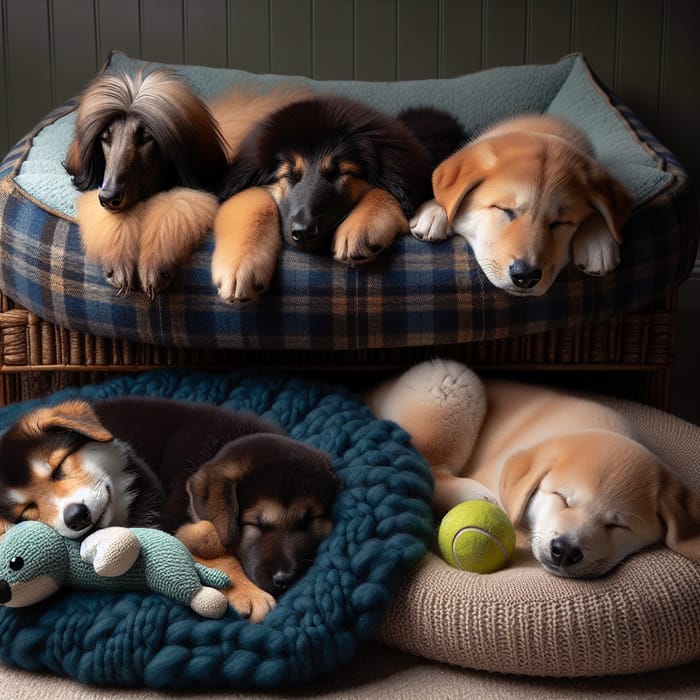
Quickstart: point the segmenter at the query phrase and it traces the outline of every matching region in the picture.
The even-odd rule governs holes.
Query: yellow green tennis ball
[[[456,505],[445,514],[438,529],[438,542],[440,551],[444,559],[451,565],[460,569],[477,573],[490,573],[506,567],[513,553],[516,538],[515,530],[507,514],[500,508],[492,503],[482,500],[469,500]]]

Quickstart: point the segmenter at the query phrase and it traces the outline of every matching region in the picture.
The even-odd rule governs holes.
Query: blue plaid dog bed
[[[243,620],[231,609],[222,620],[202,619],[185,606],[157,594],[62,592],[35,606],[17,609],[0,607],[0,661],[25,669],[50,671],[94,684],[180,688],[198,685],[272,688],[305,682],[329,674],[352,658],[358,647],[372,636],[402,575],[424,554],[433,526],[431,509],[432,481],[427,463],[408,444],[408,435],[391,423],[376,420],[358,398],[328,385],[285,377],[244,373],[191,373],[165,369],[58,393],[48,400],[54,402],[77,396],[95,400],[124,395],[148,395],[211,403],[254,412],[280,424],[291,436],[329,453],[342,485],[333,510],[334,531],[323,541],[312,568],[285,593],[260,625]],[[0,410],[0,431],[6,429],[19,415],[40,402],[31,401]]]
[[[51,114],[7,155],[0,169],[0,288],[7,296],[41,318],[66,328],[91,334],[173,347],[281,350],[350,350],[450,344],[517,336],[598,321],[642,307],[679,284],[690,273],[697,245],[699,215],[696,197],[681,164],[596,80],[582,56],[573,54],[551,65],[497,68],[458,78],[386,83],[305,80],[316,91],[333,92],[364,100],[393,114],[408,105],[429,104],[452,111],[470,133],[508,114],[543,111],[567,118],[587,131],[603,166],[626,185],[634,195],[637,209],[623,231],[622,263],[615,272],[602,278],[589,277],[569,265],[544,297],[519,299],[491,286],[477,265],[466,242],[460,236],[436,246],[405,236],[375,264],[351,269],[326,257],[303,254],[285,246],[271,288],[258,304],[231,306],[218,301],[209,270],[213,244],[211,236],[169,288],[151,303],[139,291],[120,299],[104,279],[99,266],[85,262],[74,217],[76,194],[62,165],[74,123],[74,101]],[[258,76],[237,70],[176,66],[208,98],[239,82],[280,82],[285,76]],[[134,70],[144,63],[115,53],[104,70]]]

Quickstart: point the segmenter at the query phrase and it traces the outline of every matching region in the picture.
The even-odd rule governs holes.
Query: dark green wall
[[[163,61],[239,67],[256,72],[283,72],[323,78],[386,80],[451,76],[499,65],[554,61],[572,50],[585,52],[597,73],[635,110],[662,141],[679,155],[695,180],[700,179],[700,139],[695,136],[700,115],[700,3],[696,0],[1,0],[0,63],[0,148],[3,152],[49,109],[80,90],[97,69],[109,50],[116,47],[134,56]]]

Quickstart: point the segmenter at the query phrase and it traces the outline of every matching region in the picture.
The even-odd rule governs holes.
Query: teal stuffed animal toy
[[[10,607],[24,607],[43,600],[63,586],[80,589],[119,591],[151,591],[165,595],[188,606],[197,613],[207,618],[221,618],[228,608],[228,601],[220,589],[231,587],[229,576],[218,570],[206,567],[194,561],[188,549],[175,537],[159,530],[142,528],[108,527],[94,532],[81,541],[66,538],[44,523],[29,521],[12,526],[0,541],[0,603]]]

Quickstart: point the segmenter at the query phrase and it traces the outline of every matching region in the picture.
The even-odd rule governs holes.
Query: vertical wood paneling
[[[340,0],[330,3],[325,0],[313,0],[313,77],[319,79],[337,79],[341,80],[354,78],[354,0]]]
[[[312,23],[311,0],[270,0],[270,31],[271,53],[271,68],[272,72],[307,76],[312,74]]]
[[[6,20],[8,24],[5,47],[7,64],[6,70],[8,111],[8,125],[12,143],[16,140],[54,106],[51,61],[51,37],[50,33],[48,4],[47,0],[7,0],[6,9]]]
[[[484,36],[482,45],[484,50],[483,63],[485,67],[492,67],[502,65],[515,65],[522,64],[525,59],[526,27],[526,0],[485,0],[485,13],[483,27]]]
[[[141,37],[142,57],[150,61],[180,64],[184,63],[184,0],[141,0]]]
[[[228,7],[228,67],[259,73],[265,73],[270,72],[270,10],[268,2],[264,0],[229,0]]]
[[[700,42],[697,37],[700,26],[700,4],[683,0],[668,0],[666,10],[663,62],[662,66],[658,132],[667,146],[682,159],[685,166],[694,177],[696,185],[700,185],[700,139],[698,135],[698,121],[700,117],[700,80],[697,75],[700,68]]]
[[[679,156],[696,180],[700,181],[700,143],[695,136],[700,105],[700,83],[695,76],[700,65],[700,43],[696,36],[700,21],[700,3],[687,0],[0,0],[0,148],[4,152],[50,109],[82,88],[112,48],[150,60],[220,66],[227,65],[256,72],[304,74],[323,79],[389,80],[459,75],[498,65],[554,61],[571,50],[583,52],[600,78],[622,98]]]
[[[97,0],[97,34],[96,43],[100,66],[112,50],[119,50],[131,56],[138,57],[142,56],[141,38],[140,0],[121,0],[117,2],[110,0]]]
[[[6,9],[6,0],[0,0],[0,152],[5,153],[11,146],[11,135],[8,121],[9,115],[8,86],[5,78],[7,69],[6,56],[6,34],[7,30]]]
[[[625,99],[634,104],[635,109],[651,129],[656,129],[658,122],[658,113],[660,70],[660,58],[662,54],[662,32],[664,16],[663,5],[665,0],[619,0],[620,20],[619,45],[616,90],[625,95]]]
[[[97,55],[94,4],[85,0],[62,0],[59,6],[52,2],[50,19],[53,23],[53,72],[54,92],[52,99],[54,103],[62,102],[78,92],[93,76],[100,62]],[[76,41],[77,36],[80,40]]]
[[[454,77],[477,71],[483,68],[482,59],[482,0],[441,0],[440,27],[441,40],[440,45],[439,70],[441,77]]]
[[[527,7],[526,62],[540,64],[554,62],[571,51],[572,43],[571,31],[572,19],[572,4],[570,0],[529,0]]]
[[[618,18],[617,5],[616,0],[575,0],[575,5],[573,22],[574,28],[573,34],[574,48],[585,55],[599,78],[610,87],[614,89],[616,61]]]
[[[438,4],[436,0],[398,0],[397,13],[397,78],[402,80],[434,78],[438,76]]]
[[[395,80],[397,75],[397,42],[396,25],[397,15],[396,0],[356,0],[355,31],[355,78],[363,80]]]
[[[215,67],[227,67],[227,13],[226,0],[185,0],[185,26],[184,39],[185,43],[184,56],[185,63],[197,65],[203,65]]]

